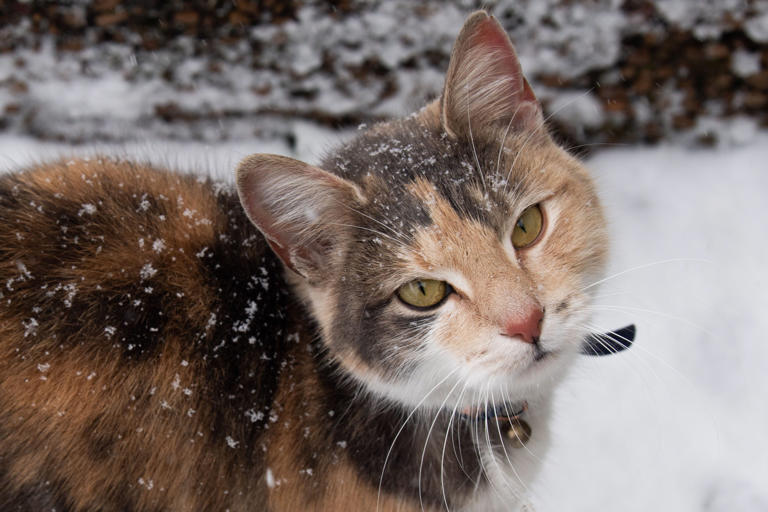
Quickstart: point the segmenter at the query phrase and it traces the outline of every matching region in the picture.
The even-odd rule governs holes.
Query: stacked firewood
[[[65,140],[120,139],[153,133],[217,139],[251,136],[262,118],[273,135],[291,138],[290,120],[303,119],[336,129],[403,114],[438,92],[454,36],[466,12],[482,6],[494,13],[514,38],[530,79],[560,137],[575,145],[656,141],[680,135],[703,144],[715,143],[724,132],[711,127],[737,121],[755,128],[768,126],[768,8],[756,1],[642,0],[573,2],[569,0],[415,1],[216,0],[123,2],[118,0],[94,0],[74,2],[0,2],[0,129]],[[60,88],[79,79],[102,79],[111,73],[126,84],[124,97],[152,83],[151,93],[136,99],[136,115],[123,115],[119,129],[108,130],[111,108],[77,109],[76,100],[45,96],[45,83]],[[37,63],[37,54],[47,55],[46,65]],[[213,131],[202,128],[213,122],[217,128]]]

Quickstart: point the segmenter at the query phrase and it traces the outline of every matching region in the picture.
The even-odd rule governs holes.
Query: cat
[[[523,75],[511,41],[496,19],[481,10],[469,16],[454,45],[441,97],[409,117],[372,126],[313,166],[287,157],[259,154],[246,158],[237,168],[235,186],[125,160],[103,157],[39,165],[0,177],[0,510],[112,511],[515,510],[525,506],[528,488],[546,452],[552,393],[587,336],[596,351],[611,341],[587,333],[588,303],[605,266],[608,243],[604,216],[589,173],[548,135],[539,103]]]

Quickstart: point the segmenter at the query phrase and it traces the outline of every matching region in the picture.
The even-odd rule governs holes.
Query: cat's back
[[[196,510],[222,501],[220,478],[238,479],[220,461],[242,468],[258,462],[240,460],[232,447],[256,442],[277,385],[276,361],[280,361],[290,300],[277,262],[261,236],[243,214],[233,189],[206,179],[133,163],[96,158],[56,163],[0,176],[0,497],[5,509],[31,506],[78,509],[103,504],[110,495],[116,507],[160,509],[180,503],[173,490],[200,488]]]

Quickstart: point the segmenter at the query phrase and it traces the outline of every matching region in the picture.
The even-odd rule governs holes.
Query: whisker
[[[484,192],[487,194],[487,189],[481,165],[480,165],[473,136],[470,114],[470,102],[467,102],[467,115],[469,132],[471,145],[476,163],[478,167],[478,171],[482,182]],[[469,84],[467,84],[467,94],[469,97]]]
[[[589,94],[594,90],[594,86],[581,95],[573,98],[552,112],[545,118],[543,119],[541,123],[532,130],[526,138],[514,158],[506,178],[507,184],[509,181],[509,177],[510,177],[515,164],[525,148],[535,134],[540,130],[546,127],[546,122],[559,112]],[[506,192],[506,186],[505,188],[505,194]]]
[[[500,428],[498,421],[495,421],[496,427],[501,443],[500,443],[506,459],[515,476],[521,484],[524,489],[528,494],[529,490],[517,471],[509,456],[503,441],[503,435]],[[495,399],[492,391],[491,393],[491,399],[493,410],[496,410]],[[504,405],[506,410],[506,402]]]
[[[395,238],[380,231],[362,226],[352,224],[338,223],[333,223],[327,222],[326,225],[332,225],[345,227],[349,227],[362,230],[368,231],[389,239],[397,243],[401,245],[402,241]]]
[[[659,265],[672,263],[683,262],[713,263],[712,261],[698,258],[673,258],[671,259],[663,260],[644,264],[622,271],[594,282],[580,289],[579,292],[583,292],[593,287],[610,280],[632,272]]]
[[[629,354],[638,351],[642,352],[653,358],[665,366],[693,388],[696,389],[697,387],[682,371],[676,368],[669,363],[662,357],[654,353],[641,343],[632,343],[632,350],[626,351]],[[586,323],[582,326],[591,331],[602,332],[606,330],[595,324]],[[622,336],[617,336],[628,343],[632,341]],[[657,378],[661,379],[656,373]],[[636,354],[635,357],[640,358]]]
[[[490,439],[490,431],[487,414],[485,414],[484,423],[484,431],[486,442],[488,449],[488,454],[492,462],[495,463],[497,470],[502,475],[503,471],[495,455]],[[489,476],[488,480],[498,497],[504,502],[504,497],[494,483],[492,478]],[[484,402],[484,410],[488,411],[488,399],[490,391],[490,382],[486,387]],[[513,496],[517,499],[521,498],[521,497],[512,486],[511,483],[507,485]]]
[[[438,419],[443,410],[445,404],[455,389],[462,382],[459,379],[450,390],[437,410],[428,430],[421,456],[418,475],[418,493],[421,509],[424,510],[423,500],[421,491],[422,487],[421,483],[422,479],[423,465],[427,448],[431,434]]]
[[[520,106],[519,103],[508,123],[505,130],[499,150],[497,158],[497,164],[495,169],[494,174],[498,174],[500,166],[501,156],[504,148],[506,144],[508,133],[513,122],[519,110]]]
[[[478,476],[475,481],[474,492],[476,494],[483,476],[485,474],[487,478],[487,472],[485,469],[479,444],[480,437],[479,432],[479,421],[472,421],[470,424],[470,434],[477,459],[479,461]],[[479,403],[480,394],[480,390],[477,390],[473,395],[472,404]]]
[[[608,311],[617,311],[624,312],[628,311],[633,312],[639,312],[652,314],[671,320],[682,322],[695,328],[713,338],[715,338],[715,334],[704,327],[692,321],[685,318],[654,310],[643,308],[629,306],[613,305],[605,305],[594,304],[582,306],[585,309],[599,310]]]
[[[458,397],[455,405],[451,413],[446,432],[445,438],[443,443],[440,466],[440,477],[442,497],[447,511],[450,511],[445,490],[444,475],[444,466],[445,452],[449,433],[453,433],[452,427],[456,412],[469,383],[467,379]]]
[[[504,400],[504,407],[507,414],[510,415],[510,410],[509,412],[508,404],[509,400],[508,395],[505,394],[503,389],[501,390],[502,396]],[[524,449],[533,457],[538,461],[542,462],[541,458],[536,455],[528,448],[527,444],[521,442]],[[516,432],[515,434],[519,441],[521,441]]]
[[[565,151],[570,152],[575,149],[586,147],[597,147],[595,146],[603,147],[607,146],[608,147],[616,147],[614,146],[623,147],[627,147],[631,145],[624,143],[586,143],[572,146],[565,148],[564,147]]]
[[[402,242],[407,242],[408,238],[404,233],[397,231],[394,227],[371,216],[367,214],[362,211],[351,206],[342,201],[336,201],[337,203],[358,214],[378,224],[387,229],[398,239],[402,239]]]
[[[418,409],[434,391],[461,368],[457,367],[450,372],[441,380],[428,392],[425,395],[416,405],[408,415],[399,429],[396,434],[385,457],[378,487],[377,498],[377,504],[376,511],[379,510],[381,491],[385,469],[389,458],[396,442],[408,422]]]

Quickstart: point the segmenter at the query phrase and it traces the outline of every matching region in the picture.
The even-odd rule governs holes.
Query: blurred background
[[[276,138],[295,145],[297,135],[291,125],[300,119],[334,129],[406,114],[437,94],[455,36],[467,13],[482,6],[494,13],[513,38],[528,76],[559,134],[573,144],[631,142],[655,143],[677,134],[706,145],[724,140],[740,142],[768,122],[768,11],[765,0],[616,0],[412,1],[214,0],[122,2],[118,0],[74,0],[67,2],[0,2],[0,105],[2,130],[69,142],[120,141],[153,136],[214,141],[247,137]]]
[[[412,112],[439,93],[452,45],[466,15],[481,6],[495,14],[514,40],[523,66],[557,139],[592,167],[602,195],[614,240],[610,276],[600,287],[593,328],[608,330],[635,321],[639,330],[636,346],[623,355],[580,362],[558,394],[553,451],[545,456],[545,470],[531,490],[537,511],[768,511],[768,269],[768,201],[768,0],[682,0],[332,1],[161,1],[75,0],[68,2],[0,2],[0,170],[11,170],[49,159],[101,152],[148,160],[229,180],[237,161],[252,152],[275,152],[317,162],[325,149],[376,121]]]

